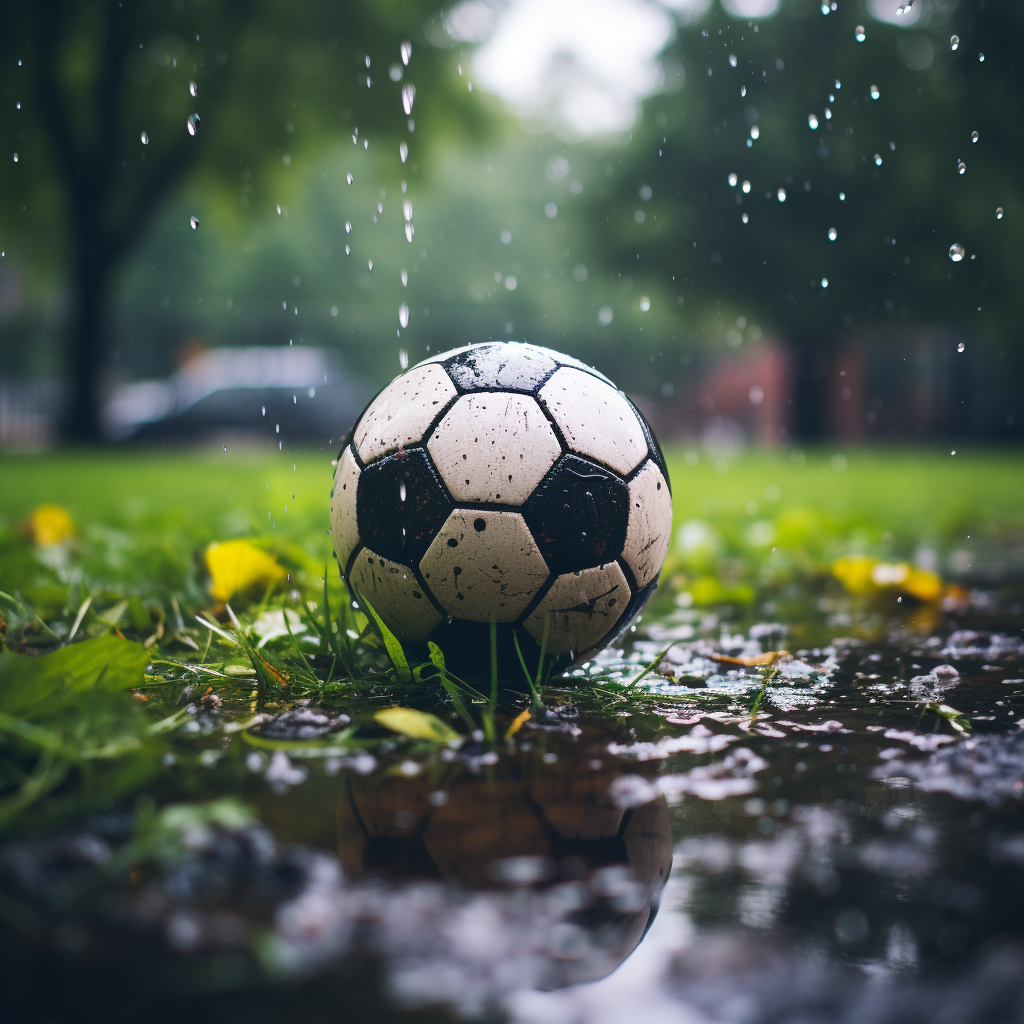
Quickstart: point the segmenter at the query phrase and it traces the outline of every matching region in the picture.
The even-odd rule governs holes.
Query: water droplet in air
[[[144,130],[140,136],[140,140],[142,145],[148,145],[149,139],[148,135]]]
[[[744,194],[748,194],[751,188],[751,184],[749,180],[744,180],[741,187]]]
[[[872,85],[870,88],[869,93],[872,100],[878,100],[880,97],[880,91],[877,85]]]
[[[729,54],[729,63],[731,67],[736,67],[738,62],[735,54]]]
[[[368,69],[371,65],[371,59],[369,55],[365,55],[365,65]]]
[[[1002,207],[998,207],[996,210],[996,219],[999,220],[1003,219],[1004,211]]]
[[[648,296],[643,296],[640,302],[640,309],[645,312],[650,309],[650,300]]]
[[[400,273],[400,276],[403,287],[407,287],[408,281],[408,274],[406,270],[402,269]]]
[[[197,216],[193,215],[190,218],[190,225],[193,230],[197,230],[199,225],[199,220]]]
[[[198,88],[197,84],[194,80],[190,80],[189,85],[189,92],[192,97],[197,97],[198,93]]]
[[[979,134],[977,131],[973,131],[971,135],[971,139],[972,143],[977,143],[979,140]]]
[[[400,46],[400,54],[403,65],[408,65],[411,57],[412,45],[410,41],[403,41]]]
[[[544,205],[544,214],[550,219],[557,216],[557,204],[550,202]]]
[[[955,34],[950,37],[950,47],[952,51],[957,50],[960,41],[958,35]]]
[[[400,501],[404,502],[406,499],[406,485],[404,481],[401,481],[399,485],[399,493]],[[405,356],[405,361],[402,365],[404,369],[407,364],[408,358],[404,350],[400,350],[400,363],[402,356]]]
[[[979,53],[979,54],[978,58],[979,62],[984,62],[985,58],[985,57],[984,53]]]
[[[413,206],[411,200],[405,200],[403,203],[403,210],[405,221],[411,221],[413,216]]]
[[[13,162],[17,163],[18,161],[19,163],[19,157],[18,153],[15,152],[13,155]]]
[[[736,187],[738,180],[738,176],[734,173],[730,173],[728,177],[728,183],[730,187]]]
[[[354,176],[350,171],[346,175],[346,180],[347,184],[352,185],[354,180]]]
[[[403,141],[400,143],[399,150],[401,160],[403,163],[406,162],[408,155],[408,148],[407,143]]]
[[[876,153],[874,156],[874,162],[876,166],[882,166],[883,160],[880,154]]]
[[[963,160],[959,160],[957,166],[958,174],[963,175],[966,171],[966,165]]]
[[[750,138],[755,140],[759,138],[759,128],[756,124],[750,128]]]
[[[777,192],[777,196],[778,202],[782,203],[786,201],[786,192],[784,188],[779,188]]]
[[[864,42],[866,38],[866,34],[865,29],[863,25],[857,25],[855,31],[855,38],[857,42]]]
[[[821,280],[821,286],[823,289],[827,288],[829,283],[827,278],[823,277]]]
[[[958,354],[959,353],[963,353],[965,349],[965,344],[964,342],[960,342],[957,347]]]
[[[373,262],[371,258],[369,261],[368,259],[368,268],[371,272],[373,268]]]
[[[347,221],[345,223],[345,229],[346,233],[351,233],[352,229],[352,225],[351,222]]]
[[[824,115],[826,120],[830,120],[832,116],[831,108],[826,107],[824,111]],[[832,100],[832,97],[829,98]]]
[[[839,199],[841,202],[846,200],[846,196],[845,192],[840,192],[839,195]]]
[[[745,97],[746,95],[746,87],[742,86],[740,91],[741,97]]]
[[[741,217],[741,219],[742,223],[747,224],[749,220],[748,213],[744,212]]]
[[[404,112],[407,116],[411,115],[413,107],[416,90],[413,84],[408,84],[402,87],[402,103]]]
[[[610,324],[613,319],[613,310],[609,307],[601,307],[598,312],[598,320],[601,325],[606,326]]]
[[[408,327],[409,319],[409,308],[407,304],[403,303],[399,305],[399,320],[400,324],[403,329]]]
[[[190,135],[194,136],[198,133],[200,125],[200,116],[196,113],[192,113],[187,119],[187,129]]]
[[[821,13],[826,16],[830,11],[829,3],[824,1],[821,5]]]
[[[408,242],[412,242],[415,232],[414,225],[410,222],[405,223],[405,234]]]
[[[957,263],[963,260],[965,253],[965,247],[959,243],[955,243],[950,246],[949,253],[949,257],[953,263]]]
[[[813,113],[808,114],[808,123],[809,127],[813,130],[817,129],[819,125],[818,117]]]
[[[349,255],[351,251],[350,245],[346,245],[345,247],[345,251],[346,255]]]
[[[838,233],[836,227],[831,227],[828,231],[828,237],[830,241],[836,241]]]

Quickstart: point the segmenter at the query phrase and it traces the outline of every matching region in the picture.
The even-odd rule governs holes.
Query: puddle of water
[[[288,991],[294,1018],[316,1020],[336,983],[355,993],[352,1020],[435,1013],[470,1020],[598,1022],[627,1019],[735,1021],[1017,1019],[1024,1007],[1024,811],[1024,643],[1019,614],[993,602],[922,623],[863,614],[854,605],[788,616],[787,624],[730,622],[684,608],[646,622],[629,643],[546,694],[546,706],[495,748],[470,739],[458,749],[395,741],[369,750],[330,750],[330,739],[353,709],[302,707],[279,715],[256,730],[277,748],[240,744],[222,729],[249,709],[201,708],[191,717],[206,769],[193,777],[191,799],[237,797],[175,818],[145,807],[112,812],[73,832],[7,843],[0,852],[5,945],[52,953],[69,973],[88,971],[146,999],[167,994],[205,1006],[227,998],[240,1014],[254,991],[268,991],[266,1008]],[[39,958],[28,960],[19,992],[39,991]],[[663,650],[661,663],[628,691],[621,687]],[[519,704],[498,717],[501,732],[514,720]]]

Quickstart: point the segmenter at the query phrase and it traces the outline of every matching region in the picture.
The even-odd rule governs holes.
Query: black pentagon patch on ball
[[[420,448],[396,452],[373,463],[360,473],[357,490],[357,521],[359,537],[362,543],[384,558],[412,567],[418,565],[432,540],[451,512],[453,506],[426,452]]]
[[[647,443],[650,457],[661,472],[668,486],[670,496],[672,492],[671,483],[663,453],[659,444],[645,417],[632,401],[627,398],[643,429]],[[643,464],[642,462],[635,472],[642,470]]]
[[[557,574],[582,570],[616,560],[625,543],[629,512],[629,495],[627,483],[611,471],[574,455],[564,455],[555,464],[538,486],[523,508],[523,514],[538,547],[552,571]]]
[[[463,391],[492,390],[499,389],[533,394],[559,366],[548,354],[530,345],[500,342],[477,345],[444,361],[443,365],[458,388]]]

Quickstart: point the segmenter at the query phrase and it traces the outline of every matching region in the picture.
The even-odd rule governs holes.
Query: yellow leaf
[[[71,519],[66,509],[55,504],[43,504],[34,509],[29,516],[28,527],[33,540],[37,545],[44,546],[57,545],[74,534],[74,527]]]
[[[936,573],[917,568],[911,568],[906,579],[902,585],[902,589],[922,602],[931,603],[939,601],[943,595],[943,585],[941,579]]]
[[[447,743],[459,738],[459,734],[434,715],[409,708],[399,707],[391,707],[377,712],[374,717],[375,721],[386,728],[412,738],[426,740],[438,743]]]
[[[832,573],[850,593],[864,595],[875,593],[878,589],[878,585],[873,578],[873,572],[879,563],[877,559],[866,556],[847,556],[834,561],[832,568]]]
[[[258,584],[268,586],[285,578],[286,572],[270,555],[245,540],[234,540],[221,543],[211,543],[205,552],[205,561],[211,577],[211,594],[216,600],[227,601],[235,594]]]
[[[510,725],[506,733],[505,737],[506,741],[516,734],[526,721],[530,720],[532,716],[530,710],[524,710],[516,717]]]

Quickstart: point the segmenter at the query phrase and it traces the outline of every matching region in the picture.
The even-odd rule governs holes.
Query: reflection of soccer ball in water
[[[610,973],[636,948],[655,918],[672,862],[672,836],[665,798],[624,811],[608,797],[609,785],[622,774],[618,765],[608,764],[595,771],[587,765],[590,755],[562,756],[552,765],[543,760],[543,750],[535,747],[510,771],[503,762],[487,778],[451,765],[443,779],[424,773],[410,777],[382,770],[368,777],[349,776],[337,807],[338,854],[347,876],[381,875],[391,879],[444,879],[472,889],[539,888],[576,881],[574,899],[552,900],[548,910],[562,909],[546,924],[556,932],[570,920],[573,934],[586,933],[587,941],[574,951],[563,951],[550,966],[546,988],[596,979]]]
[[[339,457],[332,497],[332,533],[336,557],[351,591],[369,601],[386,625],[404,641],[414,643],[432,638],[472,670],[484,671],[491,622],[499,623],[507,653],[513,628],[534,662],[546,632],[546,651],[569,660],[593,653],[628,625],[654,588],[670,537],[671,499],[664,460],[646,422],[622,392],[595,370],[558,352],[526,344],[494,341],[444,353],[415,366],[386,386],[360,417]]]

